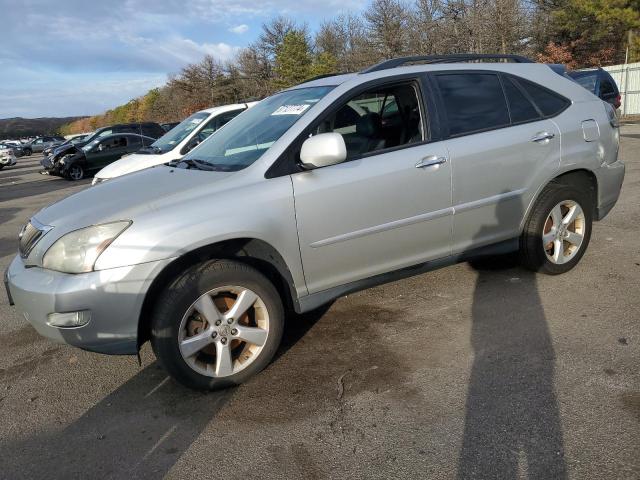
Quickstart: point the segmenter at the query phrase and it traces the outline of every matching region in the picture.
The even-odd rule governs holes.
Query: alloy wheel
[[[83,176],[83,171],[81,167],[77,166],[72,166],[69,171],[69,175],[72,180],[81,180]]]
[[[178,334],[178,346],[183,359],[191,369],[203,375],[216,378],[227,377],[237,373],[250,365],[260,355],[269,334],[269,314],[263,301],[254,291],[238,286],[224,286],[212,290],[200,296],[187,310],[180,323]]]
[[[542,236],[543,247],[548,260],[554,264],[563,264],[572,260],[581,248],[583,242],[586,229],[586,222],[584,213],[580,205],[576,202],[572,200],[563,200],[554,207],[549,214],[544,224]]]

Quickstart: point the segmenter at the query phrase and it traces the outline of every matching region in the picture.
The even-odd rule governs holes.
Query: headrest
[[[358,119],[356,123],[356,133],[368,137],[376,137],[380,131],[381,125],[381,121],[380,116],[376,113],[368,113]]]

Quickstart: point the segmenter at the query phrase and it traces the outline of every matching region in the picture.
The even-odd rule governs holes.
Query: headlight
[[[43,267],[49,269],[67,273],[80,273],[92,271],[99,256],[131,223],[130,221],[120,221],[111,223],[93,226],[71,232],[58,239],[46,252],[43,259]]]

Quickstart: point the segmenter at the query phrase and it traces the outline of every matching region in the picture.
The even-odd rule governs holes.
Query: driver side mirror
[[[104,144],[99,144],[97,148],[98,151],[100,152],[104,151],[106,147],[105,146]]]
[[[301,162],[304,168],[310,169],[328,166],[343,162],[347,157],[346,145],[341,134],[333,132],[319,134],[306,139],[302,145],[300,155]]]

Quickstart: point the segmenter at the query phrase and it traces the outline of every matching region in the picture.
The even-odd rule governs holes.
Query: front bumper
[[[0,157],[0,165],[5,166],[11,166],[16,165],[17,161],[15,156],[4,156]]]
[[[26,268],[21,258],[16,256],[6,273],[9,294],[16,307],[40,334],[56,342],[65,343],[91,351],[110,354],[135,354],[138,350],[137,338],[139,317],[144,299],[152,280],[171,260],[166,260],[81,274],[67,274],[35,267]],[[62,328],[47,324],[49,313],[66,313],[87,310],[91,312],[91,320],[84,326]]]

